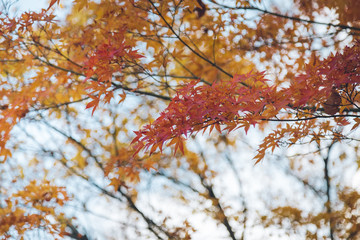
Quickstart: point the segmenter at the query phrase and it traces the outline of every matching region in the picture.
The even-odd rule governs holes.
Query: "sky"
[[[16,4],[16,8],[15,8],[18,12],[22,12],[31,10],[32,11],[37,11],[42,9],[40,8],[44,8],[48,6],[48,1],[46,0],[19,0]]]

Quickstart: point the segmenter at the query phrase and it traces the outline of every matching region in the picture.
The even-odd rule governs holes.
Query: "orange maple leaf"
[[[48,8],[46,9],[49,10],[57,1],[59,6],[60,0],[51,0],[51,1]]]

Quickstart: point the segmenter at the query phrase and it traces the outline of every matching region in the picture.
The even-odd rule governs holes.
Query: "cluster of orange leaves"
[[[151,157],[144,159],[133,159],[133,151],[129,151],[129,149],[124,147],[120,147],[122,148],[117,149],[116,153],[111,157],[104,168],[104,172],[106,177],[110,180],[110,184],[116,190],[127,181],[138,182],[140,178],[139,174],[140,170],[149,170],[154,167],[155,162],[153,158]],[[130,158],[133,161],[129,161]]]
[[[38,229],[39,227],[43,227],[51,234],[62,236],[65,232],[65,225],[61,225],[62,214],[57,215],[54,206],[63,206],[65,202],[69,200],[69,198],[64,188],[52,185],[47,181],[40,183],[33,180],[22,190],[20,190],[12,194],[11,200],[7,200],[0,210],[0,235],[7,239],[12,237],[9,233],[10,230],[15,230],[20,235],[31,229]],[[49,216],[57,216],[57,219],[49,218]],[[32,213],[28,214],[30,208]]]
[[[14,83],[12,87],[7,78],[0,80],[0,133],[0,155],[5,157],[11,156],[11,152],[4,146],[10,137],[10,131],[18,122],[22,118],[29,112],[29,108],[34,104],[45,100],[56,92],[57,86],[41,79],[31,79],[26,83]],[[22,32],[31,31],[35,22],[51,22],[55,16],[48,14],[44,11],[40,13],[24,13],[17,19],[11,18],[7,16],[0,18],[0,36],[3,40],[2,44],[6,44],[13,47],[3,52],[4,56],[0,56],[1,59],[5,59],[8,61],[18,61],[17,56],[22,56],[23,59],[31,61],[33,57],[28,55],[23,55],[20,50],[19,39],[13,38],[11,36],[11,32]],[[14,71],[27,71],[27,68],[23,67],[23,69],[14,69]],[[29,64],[29,69],[33,64]],[[4,72],[0,72],[0,74],[4,74]]]
[[[287,89],[268,84],[265,73],[251,72],[247,74],[236,75],[231,79],[214,82],[211,86],[207,85],[200,85],[198,81],[191,81],[178,90],[177,94],[167,108],[161,113],[159,118],[136,133],[133,142],[137,153],[144,148],[149,149],[150,155],[157,150],[161,151],[165,142],[169,140],[169,145],[175,145],[175,152],[179,149],[183,151],[183,140],[190,134],[205,130],[209,127],[211,132],[215,127],[219,132],[224,131],[230,132],[238,128],[244,128],[246,132],[251,125],[256,125],[274,118],[281,119],[281,109],[287,113],[296,112],[293,116],[299,117],[299,108],[305,113],[304,107],[312,108],[311,113],[323,106],[326,113],[335,114],[341,104],[340,112],[354,105],[358,100],[356,87],[359,81],[359,41],[352,48],[347,47],[343,53],[338,53],[320,61],[315,58],[306,67],[303,74],[298,75]],[[98,45],[94,51],[89,53],[84,68],[86,79],[91,81],[86,86],[90,91],[89,96],[92,100],[86,107],[95,110],[102,98],[106,104],[113,98],[113,91],[116,87],[112,81],[112,77],[126,68],[125,64],[143,57],[124,41],[124,34],[127,28],[123,26],[116,32],[109,33],[108,41]],[[41,102],[56,91],[57,85],[45,86],[45,90],[41,90],[42,84],[35,82],[24,87],[18,92],[13,90],[9,96],[9,89],[2,88],[0,94],[2,99],[7,102],[1,105],[2,116],[0,120],[1,130],[0,154],[5,157],[12,154],[4,147],[10,136],[10,131],[15,124],[26,115],[30,106],[37,102]],[[2,37],[8,32],[15,31],[28,31],[36,21],[51,22],[54,16],[44,12],[40,13],[24,14],[16,21],[7,17],[0,20],[3,26],[0,33]],[[345,87],[355,95],[349,96],[349,91],[346,91],[347,96],[341,95],[342,91]],[[264,155],[263,149],[257,159],[261,159]],[[50,7],[54,4],[59,1],[51,1]],[[121,96],[121,102],[126,96]],[[289,114],[282,117],[289,118]],[[227,125],[223,129],[221,125]],[[294,142],[300,138],[295,138]]]
[[[9,72],[9,75],[19,76],[18,80],[14,78],[10,81],[6,78],[0,81],[0,155],[5,159],[11,155],[11,152],[6,148],[6,144],[11,137],[10,133],[14,126],[32,110],[38,106],[51,106],[58,103],[52,102],[59,89],[72,89],[81,93],[86,90],[89,96],[92,100],[86,106],[86,108],[92,108],[93,113],[101,101],[108,103],[114,97],[113,93],[116,87],[112,81],[112,76],[117,74],[120,75],[123,68],[127,67],[124,62],[132,63],[143,56],[125,42],[124,37],[126,30],[124,26],[113,32],[108,32],[104,29],[104,37],[107,37],[107,42],[103,42],[84,55],[82,70],[85,78],[84,82],[70,81],[66,73],[60,76],[56,75],[56,80],[53,79],[54,75],[54,71],[38,71],[35,77],[29,77],[25,81],[23,74],[31,70],[31,66],[36,66],[37,62],[41,64],[50,65],[48,70],[54,70],[57,66],[55,65],[51,66],[47,61],[36,56],[37,49],[32,46],[25,46],[28,51],[23,51],[24,44],[22,42],[24,39],[29,38],[36,42],[40,41],[34,32],[44,25],[51,26],[56,24],[53,20],[55,16],[43,10],[40,14],[35,12],[23,13],[19,18],[13,18],[6,16],[0,18],[0,35],[3,45],[7,45],[9,49],[0,52],[0,58],[10,65],[22,61],[23,65],[16,64],[21,67],[21,69],[14,67],[13,72]],[[76,97],[69,95],[61,101],[67,100],[70,101]],[[124,93],[120,95],[122,101],[126,98]],[[6,76],[7,72],[0,72]],[[90,27],[89,32],[93,31]]]

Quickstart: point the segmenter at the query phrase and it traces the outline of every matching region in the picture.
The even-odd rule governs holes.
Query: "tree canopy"
[[[1,174],[0,207],[0,233],[3,239],[63,239],[204,239],[211,227],[214,239],[268,239],[272,236],[287,236],[311,239],[355,239],[360,237],[359,213],[358,208],[360,201],[359,185],[354,183],[359,176],[360,72],[360,0],[294,0],[290,1],[250,0],[223,1],[215,0],[98,0],[50,0],[47,8],[40,11],[12,14],[10,1],[3,1],[0,16],[0,170]]]

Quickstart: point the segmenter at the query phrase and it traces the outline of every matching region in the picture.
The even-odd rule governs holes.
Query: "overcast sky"
[[[47,0],[38,0],[34,1],[28,0],[19,0],[16,6],[20,12],[32,10],[30,11],[36,11],[47,6],[48,2]]]

